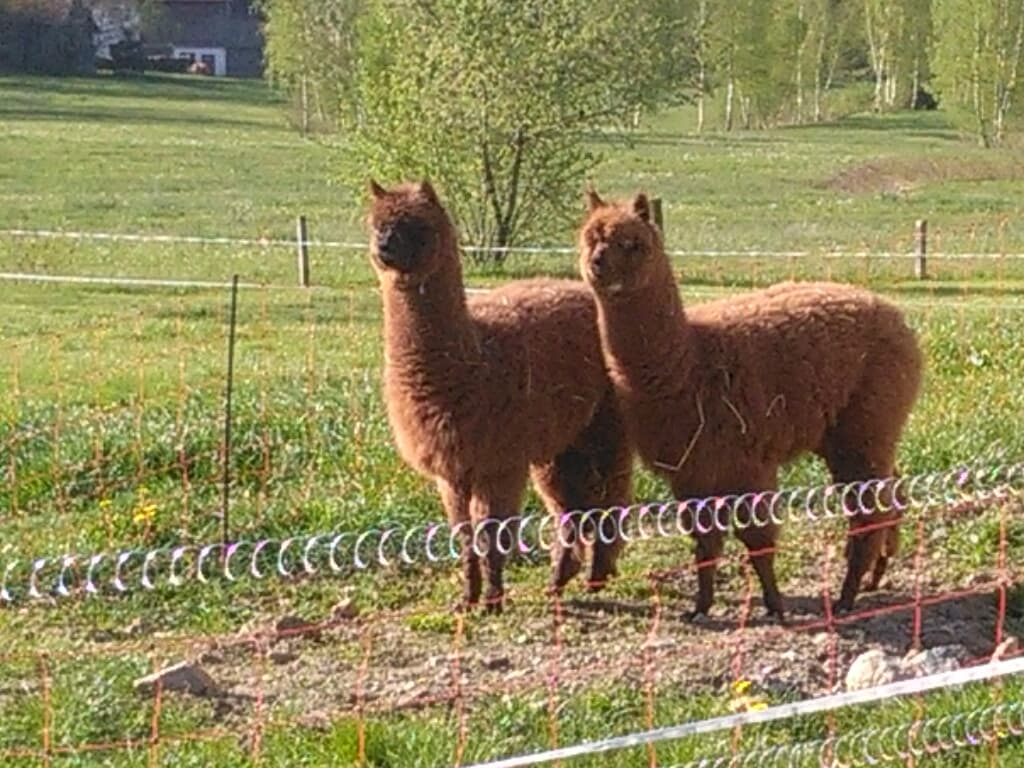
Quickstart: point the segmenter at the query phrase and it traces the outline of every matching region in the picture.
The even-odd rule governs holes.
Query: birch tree
[[[875,81],[874,106],[876,111],[894,107],[907,107],[911,105],[928,67],[927,61],[931,32],[931,0],[864,0],[864,18],[869,57]],[[989,0],[977,0],[983,3]]]
[[[1003,141],[1018,85],[1024,42],[1024,0],[934,0],[935,44],[933,64],[936,80],[944,100],[965,111],[970,116],[975,134],[982,145],[988,147]]]
[[[265,53],[268,77],[293,95],[298,111],[298,124],[303,135],[309,133],[314,115],[323,124],[336,127],[350,91],[355,65],[359,20],[367,5],[366,0],[262,0],[260,5],[266,17],[265,30]]]
[[[842,68],[844,54],[857,47],[855,40],[860,39],[855,30],[861,23],[861,0],[804,0],[807,29],[807,41],[805,45],[805,67],[809,72],[812,84],[811,105],[812,121],[819,122],[825,117],[825,97],[836,82],[837,75],[843,75]]]

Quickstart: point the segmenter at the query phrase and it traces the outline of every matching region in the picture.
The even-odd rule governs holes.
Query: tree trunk
[[[823,20],[818,42],[817,52],[815,59],[813,106],[814,112],[814,122],[820,122],[822,118],[822,81],[826,42],[828,34],[827,20]]]
[[[519,208],[519,188],[521,176],[522,164],[525,152],[527,136],[524,130],[521,126],[517,128],[514,140],[514,154],[508,189],[508,198],[506,203],[504,220],[502,224],[499,244],[503,247],[510,245],[514,231],[514,223],[517,219]]]
[[[864,0],[866,34],[868,43],[870,60],[875,79],[873,107],[876,112],[881,111],[883,97],[884,67],[885,52],[884,47],[877,38],[875,25],[871,7],[871,0]]]
[[[1012,102],[1013,93],[1016,88],[1021,60],[1024,49],[1024,0],[1022,0],[1018,9],[1018,20],[1011,57],[1006,78],[997,108],[997,121],[996,140],[1001,142],[1004,137],[1005,117],[1009,112]]]
[[[912,109],[916,106],[917,100],[917,95],[920,88],[920,54],[916,53],[914,59],[911,83],[911,90],[908,106]]]
[[[698,76],[698,90],[697,113],[697,133],[700,134],[704,131],[705,118],[706,67],[702,56]]]
[[[895,106],[897,101],[898,91],[899,75],[898,68],[895,63],[889,62],[887,67],[886,80],[886,106],[891,108]]]
[[[984,112],[985,106],[981,94],[981,86],[980,59],[982,51],[982,39],[981,20],[975,12],[975,46],[972,58],[972,106],[976,119],[978,130],[978,136],[981,147],[990,148],[991,144],[991,139]]]
[[[697,133],[700,134],[704,131],[707,88],[707,74],[706,57],[708,13],[707,0],[700,0],[698,7],[697,32],[698,37],[697,47],[699,63],[698,79],[697,128]]]
[[[885,56],[885,51],[882,49],[875,65],[875,81],[874,98],[873,103],[875,112],[881,112],[884,104],[885,88],[885,68],[884,64]]]
[[[725,131],[731,131],[733,127],[733,119],[735,92],[735,85],[732,73],[731,61],[730,63],[726,91],[725,122]]]
[[[303,137],[307,137],[309,132],[309,101],[308,92],[307,77],[304,73],[301,77],[300,88],[300,113],[301,133]]]
[[[807,34],[805,31],[797,49],[796,64],[796,100],[797,124],[803,124],[804,120],[804,95],[803,72],[803,55],[805,48],[807,38]],[[800,2],[798,8],[798,20],[802,26],[804,18],[804,9],[803,2]]]

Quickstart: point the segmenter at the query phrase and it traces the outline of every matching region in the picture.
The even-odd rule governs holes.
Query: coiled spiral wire
[[[858,766],[894,764],[905,764],[912,759],[916,761],[942,753],[979,746],[993,739],[1024,736],[1024,701],[1012,701],[963,712],[888,726],[872,727],[822,739],[787,744],[767,745],[739,752],[705,757],[669,768],[801,768],[805,766]]]
[[[939,473],[800,488],[568,512],[556,523],[550,514],[533,514],[450,525],[441,523],[379,527],[358,531],[325,532],[229,543],[186,544],[148,549],[36,557],[13,557],[0,564],[0,606],[32,600],[69,598],[76,595],[122,594],[134,589],[153,590],[218,579],[228,580],[309,577],[321,574],[342,575],[371,569],[456,562],[468,547],[483,557],[492,543],[503,554],[535,555],[579,541],[589,543],[673,538],[746,527],[882,514],[889,520],[912,511],[966,503],[1001,503],[1019,495],[1024,487],[1024,463],[992,467],[961,468]]]

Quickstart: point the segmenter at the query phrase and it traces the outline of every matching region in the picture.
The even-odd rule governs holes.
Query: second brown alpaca
[[[515,282],[466,302],[455,228],[428,182],[387,189],[371,184],[371,259],[381,286],[384,314],[384,388],[388,416],[399,452],[405,461],[436,484],[450,523],[463,531],[464,605],[479,603],[486,575],[485,602],[493,609],[500,609],[504,593],[503,567],[511,536],[500,542],[496,526],[489,526],[484,560],[473,550],[470,523],[505,519],[518,514],[529,475],[552,514],[630,504],[631,496],[631,455],[620,410],[604,365],[597,333],[595,304],[589,290],[579,282],[540,280]],[[560,524],[553,548],[553,587],[559,590],[579,569],[583,555],[581,537],[569,538]],[[594,538],[590,583],[597,588],[613,573],[622,539],[606,534]]]
[[[596,295],[602,346],[635,446],[644,462],[668,480],[677,499],[776,490],[779,467],[807,451],[823,457],[836,483],[893,476],[897,445],[921,383],[922,357],[915,336],[898,309],[865,290],[832,283],[791,283],[684,310],[659,229],[651,222],[649,202],[642,193],[629,203],[607,204],[591,191],[588,217],[579,234],[580,270]],[[875,588],[897,543],[896,505],[878,500],[874,513],[852,515],[845,576],[837,609],[850,610],[865,574],[872,572],[869,587]],[[782,616],[783,606],[773,568],[776,526],[766,519],[764,525],[748,525],[736,532],[751,553],[768,612]],[[707,613],[713,602],[714,563],[721,556],[724,534],[710,525],[711,531],[697,536],[698,581],[697,615]]]

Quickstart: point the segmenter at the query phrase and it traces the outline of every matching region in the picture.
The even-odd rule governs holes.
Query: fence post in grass
[[[310,270],[308,248],[308,234],[306,216],[300,215],[297,219],[296,231],[299,283],[301,287],[310,287]]]
[[[225,558],[230,537],[230,524],[229,520],[231,479],[232,435],[232,409],[235,345],[236,334],[238,286],[239,276],[234,274],[231,285],[225,397],[224,404],[224,425],[222,479],[221,522],[222,526],[221,539],[222,546],[221,556]]]
[[[654,221],[660,232],[664,233],[664,227],[662,201],[662,198],[653,198],[650,200],[652,216]]]
[[[915,275],[917,279],[922,280],[927,279],[927,221],[924,219],[918,219],[915,224]]]

